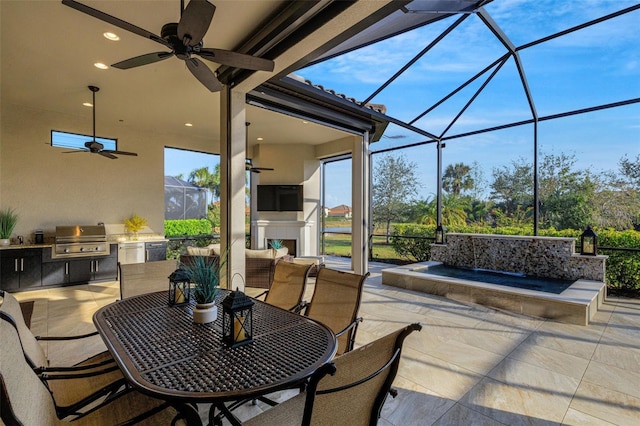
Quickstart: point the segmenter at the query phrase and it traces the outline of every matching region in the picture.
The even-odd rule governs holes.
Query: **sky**
[[[506,62],[454,124],[452,120],[486,80],[486,74],[421,118],[420,114],[504,54],[506,50],[476,15],[470,15],[461,24],[369,102],[385,104],[388,115],[406,122],[416,119],[415,126],[438,136],[447,137],[531,118],[532,113],[521,83],[516,63],[511,59]],[[535,110],[539,118],[561,113],[640,97],[640,9],[625,15],[519,51]],[[588,169],[596,173],[617,169],[621,157],[633,159],[640,154],[640,104],[636,104],[558,119],[540,121],[538,128],[538,154],[566,154],[575,157],[575,169]],[[295,72],[312,82],[363,101],[460,16],[456,16]],[[496,0],[484,7],[516,47],[636,4],[626,0]],[[460,162],[480,164],[485,180],[490,180],[493,170],[507,166],[521,158],[531,162],[533,157],[533,125],[526,125],[509,129],[449,140],[443,152],[443,167]],[[420,184],[417,198],[424,199],[434,196],[436,191],[436,152],[435,143],[400,151],[414,166]],[[326,206],[332,207],[341,204],[351,205],[351,188],[343,183],[350,174],[350,162],[339,162],[328,165]],[[425,137],[395,125],[389,125],[382,139],[371,145],[375,168],[380,158],[376,151],[394,146],[426,141]],[[171,153],[165,174],[190,173],[198,162],[183,154],[179,155]]]

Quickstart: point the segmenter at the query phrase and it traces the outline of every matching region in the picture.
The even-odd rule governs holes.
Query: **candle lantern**
[[[233,348],[254,342],[253,341],[253,308],[254,302],[242,292],[237,289],[233,291],[222,301],[223,315],[223,339],[226,344]]]
[[[438,244],[445,244],[446,240],[446,229],[443,225],[439,225],[436,227],[435,234],[435,243]]]
[[[580,237],[581,243],[581,247],[580,254],[583,255],[593,255],[593,256],[597,255],[597,235],[589,225],[587,227]]]
[[[181,268],[180,268],[169,275],[169,286],[168,305],[170,306],[187,304],[190,300],[191,294],[190,277],[187,271]]]

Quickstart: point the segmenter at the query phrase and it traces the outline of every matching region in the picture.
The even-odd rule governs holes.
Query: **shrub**
[[[435,231],[435,226],[431,225],[405,224],[394,224],[391,239],[391,244],[396,253],[403,258],[415,260],[419,262],[428,261],[430,256],[430,249]],[[412,237],[421,237],[419,238],[410,238]]]
[[[165,220],[164,227],[166,237],[178,237],[189,236],[210,235],[212,231],[211,222],[207,219],[188,219],[184,220]]]

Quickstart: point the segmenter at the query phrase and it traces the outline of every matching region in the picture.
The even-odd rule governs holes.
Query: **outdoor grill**
[[[104,225],[91,225],[87,226],[56,226],[55,243],[52,249],[52,258],[62,258],[109,255],[110,253],[110,246],[107,240],[106,233]]]

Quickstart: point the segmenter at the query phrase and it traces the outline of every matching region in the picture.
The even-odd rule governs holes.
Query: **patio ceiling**
[[[87,85],[100,86],[97,132],[112,125],[129,126],[151,132],[212,139],[218,139],[218,94],[208,92],[190,74],[183,63],[172,58],[162,62],[124,71],[116,69],[98,70],[93,63],[100,62],[110,65],[121,60],[162,49],[158,44],[62,5],[59,0],[27,1],[4,0],[0,3],[1,23],[1,86],[2,102],[87,118],[91,113],[81,103],[91,100]],[[317,59],[343,52],[379,37],[446,16],[455,11],[472,7],[477,2],[464,0],[402,1],[335,2],[331,1],[296,2],[265,0],[261,1],[215,1],[216,11],[210,28],[204,38],[204,45],[264,56],[277,61],[274,73],[250,72],[222,67],[218,69],[221,80],[251,89],[270,78],[276,80]],[[344,137],[344,131],[317,125],[311,130],[297,117],[284,116],[259,107],[248,106],[247,118],[252,122],[249,138],[251,143],[260,135],[266,143],[299,143],[298,134],[309,134],[307,143],[318,144]],[[87,0],[82,3],[157,34],[165,23],[178,21],[181,3],[177,0],[159,0],[140,2],[97,1]],[[430,9],[433,14],[396,12],[404,6],[418,10]],[[116,42],[108,41],[102,34],[107,31],[117,32],[121,39]],[[207,63],[214,71],[218,64]],[[86,131],[91,132],[88,118]],[[193,127],[184,127],[188,121]]]

